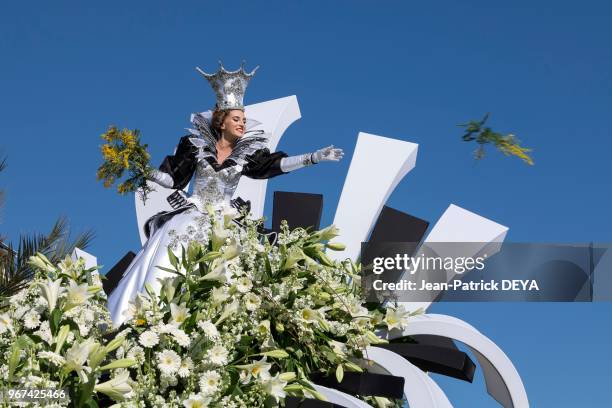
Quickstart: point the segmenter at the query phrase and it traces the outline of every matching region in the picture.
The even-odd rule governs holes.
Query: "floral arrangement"
[[[52,406],[97,406],[96,401],[102,400],[103,393],[115,401],[123,400],[131,391],[127,368],[137,363],[131,359],[114,359],[113,354],[126,340],[119,335],[109,342],[105,337],[112,326],[99,276],[94,269],[84,269],[84,260],[73,261],[69,256],[55,267],[44,255],[38,254],[29,260],[36,273],[36,277],[26,288],[9,298],[8,307],[0,312],[0,389],[6,399],[0,401],[1,406],[29,405],[7,400],[8,389],[45,388],[55,390],[66,398],[57,399]]]
[[[120,194],[124,194],[138,191],[143,201],[146,201],[147,195],[153,190],[147,183],[147,178],[150,174],[152,170],[150,166],[150,156],[147,150],[147,144],[142,145],[140,141],[140,134],[138,130],[134,130],[124,129],[120,131],[117,127],[111,126],[106,133],[102,134],[102,138],[106,143],[101,148],[104,161],[97,171],[97,176],[98,180],[102,180],[104,187],[111,187],[115,182],[123,177],[126,171],[128,174],[127,178],[117,186],[117,190]]]
[[[324,251],[343,249],[343,245],[331,241],[339,232],[332,226],[312,233],[300,228],[290,231],[284,223],[275,246],[257,232],[260,221],[248,220],[231,209],[208,210],[210,229],[196,241],[188,235],[178,237],[178,250],[167,249],[172,265],[164,277],[135,298],[126,314],[127,321],[113,333],[114,339],[107,341],[111,323],[97,274],[83,268],[82,261],[65,260],[56,267],[41,255],[31,258],[40,275],[29,287],[12,298],[10,310],[0,315],[0,353],[3,357],[0,372],[3,384],[29,386],[67,388],[73,406],[94,406],[115,401],[117,407],[282,407],[287,396],[326,399],[314,389],[311,379],[313,374],[334,375],[340,382],[347,371],[362,371],[368,367],[363,350],[370,345],[387,342],[374,335],[375,330],[401,328],[406,325],[411,314],[402,309],[369,310],[362,303],[359,268],[349,260],[341,262],[331,260]],[[400,407],[403,402],[368,396],[367,402],[379,407]]]
[[[140,363],[129,370],[135,374],[134,398],[155,407],[182,406],[188,408],[205,406],[242,407],[278,406],[288,396],[322,398],[309,380],[312,373],[326,373],[342,379],[345,371],[363,371],[363,349],[369,345],[384,342],[373,333],[377,327],[393,328],[406,323],[408,313],[402,311],[385,316],[379,311],[370,311],[362,305],[359,270],[351,261],[334,262],[325,254],[324,249],[342,250],[342,244],[329,242],[339,232],[332,226],[310,234],[302,228],[290,232],[285,223],[276,245],[261,241],[257,231],[258,222],[243,218],[240,225],[232,221],[238,216],[234,210],[226,210],[219,214],[209,209],[211,233],[198,241],[190,240],[189,236],[179,237],[183,244],[180,256],[168,249],[173,266],[155,288],[148,285],[147,293],[138,295],[128,311],[128,319],[120,333],[126,337],[128,345],[117,351],[117,358],[134,358]],[[373,402],[381,406],[387,406],[393,402],[377,397]]]

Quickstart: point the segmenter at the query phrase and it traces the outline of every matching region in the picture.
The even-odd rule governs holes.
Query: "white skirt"
[[[145,284],[149,283],[157,295],[162,284],[157,280],[176,275],[158,268],[158,266],[172,268],[168,255],[168,247],[174,250],[180,250],[174,253],[180,254],[181,245],[187,246],[188,242],[192,240],[203,242],[208,240],[210,225],[208,215],[203,214],[193,207],[174,216],[153,233],[129,266],[121,280],[108,299],[108,307],[114,327],[120,326],[126,319],[125,313],[128,309],[129,302],[133,300],[138,292],[145,292]]]

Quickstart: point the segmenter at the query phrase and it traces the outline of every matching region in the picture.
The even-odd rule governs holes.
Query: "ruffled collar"
[[[190,120],[193,127],[187,129],[194,137],[189,138],[192,144],[198,148],[198,152],[197,156],[198,161],[205,160],[217,171],[235,164],[243,166],[247,161],[245,157],[252,154],[258,150],[267,147],[269,135],[260,129],[252,129],[262,124],[259,121],[247,118],[246,129],[245,134],[238,141],[234,147],[231,154],[226,158],[222,164],[217,164],[217,156],[216,143],[218,139],[218,134],[211,126],[212,115],[211,111],[192,114]]]

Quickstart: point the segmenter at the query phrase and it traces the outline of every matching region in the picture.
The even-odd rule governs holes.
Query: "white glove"
[[[280,166],[282,171],[286,173],[297,169],[324,161],[338,161],[343,158],[343,153],[342,149],[336,148],[332,145],[314,152],[281,159]]]
[[[172,177],[168,174],[164,172],[154,169],[148,178],[150,180],[158,184],[163,187],[168,188],[172,188],[174,184]]]
[[[342,159],[344,154],[342,149],[338,148],[334,148],[331,144],[330,146],[320,149],[312,153],[312,160],[314,164],[324,161],[338,161]]]

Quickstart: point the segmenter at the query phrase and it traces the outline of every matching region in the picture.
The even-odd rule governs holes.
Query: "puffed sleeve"
[[[159,170],[169,174],[173,180],[173,189],[183,189],[190,181],[196,168],[197,160],[197,147],[193,145],[189,139],[190,136],[185,136],[180,139],[174,155],[166,156],[159,168]]]
[[[281,159],[288,156],[285,152],[279,151],[271,153],[268,148],[261,148],[245,158],[247,162],[243,167],[242,174],[250,178],[257,179],[265,179],[274,177],[285,173],[281,170],[280,163]]]

